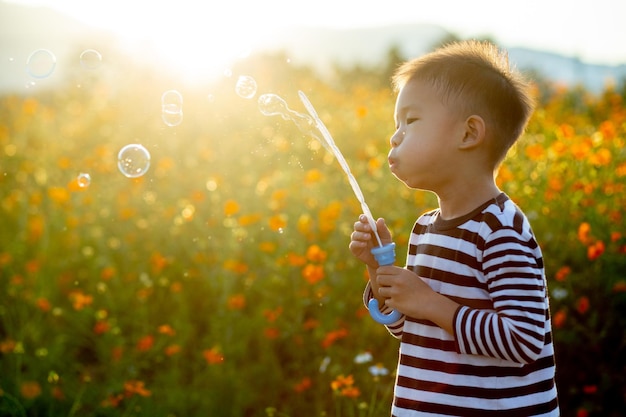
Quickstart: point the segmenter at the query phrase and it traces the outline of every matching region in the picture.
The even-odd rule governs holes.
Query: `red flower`
[[[298,393],[304,392],[312,387],[312,382],[310,378],[306,377],[299,382],[294,386],[294,391]]]
[[[209,365],[218,364],[222,363],[224,361],[224,357],[222,354],[220,349],[217,346],[210,349],[207,349],[202,352],[204,358]]]
[[[590,304],[588,297],[584,296],[580,297],[577,303],[577,310],[580,314],[584,314],[589,310]]]
[[[152,335],[148,335],[143,337],[137,342],[137,346],[136,346],[138,351],[143,352],[151,349],[154,343],[154,338]]]
[[[597,259],[598,258],[604,253],[605,249],[605,245],[603,241],[597,241],[589,246],[587,250],[587,253],[588,259],[592,261]]]

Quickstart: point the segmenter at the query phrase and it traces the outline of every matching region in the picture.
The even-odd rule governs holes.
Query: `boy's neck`
[[[438,198],[441,216],[442,219],[447,220],[458,218],[471,212],[484,203],[497,197],[501,192],[495,183],[494,178],[484,178],[480,179],[476,178],[473,180],[466,180],[454,186],[443,192],[441,191],[436,193]]]

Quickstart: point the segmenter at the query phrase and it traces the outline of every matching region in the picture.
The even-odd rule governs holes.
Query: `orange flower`
[[[593,146],[587,141],[582,142],[571,144],[570,150],[574,158],[578,160],[582,160],[586,158],[589,154]]]
[[[111,266],[107,266],[102,269],[102,270],[100,274],[101,279],[105,281],[108,281],[114,277],[116,273],[116,269]]]
[[[306,257],[304,256],[298,255],[292,252],[291,252],[287,254],[287,256],[289,265],[294,266],[303,266],[306,262]]]
[[[578,235],[578,239],[581,243],[586,244],[588,244],[590,239],[590,234],[591,228],[589,224],[590,223],[584,222],[579,225],[579,226],[577,234]]]
[[[325,261],[327,257],[327,253],[321,249],[318,245],[314,244],[310,246],[309,246],[307,250],[306,255],[307,259],[312,262],[323,262]]]
[[[615,283],[612,289],[613,292],[626,292],[626,281],[622,280]],[[0,350],[1,352],[1,348]]]
[[[114,362],[119,362],[121,359],[123,355],[123,347],[119,346],[116,346],[112,348],[111,353],[111,357]]]
[[[299,218],[297,222],[297,228],[300,233],[305,236],[309,236],[311,234],[313,226],[314,226],[313,221],[310,215],[308,214],[302,214]]]
[[[36,381],[23,381],[20,387],[20,393],[23,398],[28,399],[33,399],[41,395],[42,391],[40,384]]]
[[[234,200],[230,199],[225,202],[224,207],[224,212],[225,216],[229,217],[234,215],[238,213],[240,211],[240,207],[238,203]]]
[[[241,274],[247,273],[249,269],[247,264],[244,263],[234,259],[226,259],[223,264],[223,268],[230,271]]]
[[[357,398],[361,395],[360,391],[357,387],[351,386],[350,387],[346,387],[341,390],[340,393],[341,396],[351,398]]]
[[[159,332],[158,333],[170,336],[174,336],[176,333],[174,329],[169,325],[167,324],[162,324],[164,325],[160,325],[157,330]]]
[[[543,147],[539,144],[534,144],[526,147],[525,152],[526,156],[530,159],[534,161],[536,161],[542,158],[544,154],[544,152]]]
[[[307,264],[302,271],[302,275],[309,284],[313,285],[320,281],[324,278],[325,274],[324,269],[322,265]]]
[[[354,379],[352,375],[348,375],[347,377],[343,375],[339,375],[335,380],[331,382],[331,386],[332,390],[342,396],[350,398],[356,398],[360,396],[360,391],[354,384]]]
[[[143,337],[137,342],[136,348],[138,351],[143,352],[150,350],[154,344],[154,336],[150,335],[147,335]]]
[[[555,281],[563,282],[571,272],[571,268],[568,266],[563,266],[556,272],[555,277]]]
[[[2,252],[4,253],[0,253],[0,266],[4,266],[9,264],[12,260],[12,255],[6,252]]]
[[[615,231],[611,233],[611,242],[616,242],[620,240],[622,236],[623,235],[619,232],[615,232]]]
[[[272,323],[276,321],[282,314],[283,310],[284,309],[280,306],[273,310],[269,310],[267,309],[263,311],[263,315],[264,315],[268,322]]]
[[[270,216],[269,223],[270,229],[274,231],[279,231],[283,229],[287,226],[287,219],[285,215],[283,214],[278,214],[271,217]]]
[[[365,106],[358,106],[356,109],[356,117],[358,118],[362,118],[366,117],[368,112],[368,108]]]
[[[338,376],[337,377],[337,378],[331,382],[331,388],[335,391],[336,391],[344,387],[350,386],[354,385],[354,379],[352,375],[345,376],[342,374]]]
[[[280,189],[273,192],[270,198],[270,207],[274,210],[278,210],[284,207],[285,206],[285,202],[287,195],[287,191],[283,189]]]
[[[49,301],[45,298],[43,297],[39,297],[36,302],[37,306],[41,311],[46,312],[50,311],[51,307],[51,305]]]
[[[562,328],[565,323],[567,316],[567,314],[565,310],[561,309],[555,313],[552,319],[555,328],[560,329],[558,328]]]
[[[180,345],[174,344],[167,346],[164,351],[167,356],[172,356],[180,352],[182,350],[181,349]]]
[[[298,393],[301,393],[311,388],[312,386],[312,381],[310,378],[306,377],[299,382],[294,385],[294,391]]]
[[[319,327],[320,323],[319,320],[313,319],[314,318],[310,318],[306,320],[303,325],[304,329],[309,330],[315,329],[315,328]]]
[[[612,156],[611,152],[605,148],[601,148],[595,153],[590,156],[590,163],[596,166],[606,166],[611,162]]]
[[[257,223],[262,219],[262,215],[258,213],[252,213],[254,214],[243,215],[238,218],[238,222],[240,226],[245,227]]]
[[[227,305],[230,310],[242,310],[246,305],[246,299],[244,295],[242,294],[237,294],[230,296],[227,302]]]
[[[335,224],[341,212],[341,203],[337,201],[333,201],[326,207],[320,210],[319,215],[319,227],[322,232],[332,232],[335,228]]]
[[[145,388],[143,381],[135,380],[124,381],[124,390],[126,397],[130,397],[134,395],[138,395],[143,397],[147,397],[151,396],[151,392]]]
[[[614,123],[610,120],[606,120],[599,125],[598,130],[602,135],[605,140],[608,140],[613,139],[616,135],[616,129]]]
[[[61,187],[50,187],[48,190],[48,195],[51,200],[60,205],[66,204],[70,199],[70,195],[69,191],[65,188]]]
[[[603,241],[598,241],[591,245],[587,248],[587,255],[588,259],[592,261],[597,259],[604,253],[605,249],[605,245]]]
[[[182,290],[182,283],[178,281],[174,281],[170,286],[170,291],[173,293],[180,293]]]
[[[79,311],[88,306],[92,304],[94,298],[90,295],[87,295],[79,291],[74,291],[69,294],[69,297],[75,310]]]
[[[45,222],[44,218],[40,215],[34,215],[29,217],[27,225],[28,232],[28,236],[29,240],[34,241],[39,240],[43,235],[45,228]]]
[[[322,173],[317,169],[312,169],[308,171],[307,171],[305,175],[305,179],[304,180],[306,184],[310,184],[318,182],[323,178]]]
[[[105,333],[110,329],[110,325],[107,321],[103,320],[98,320],[95,324],[93,328],[93,332],[97,335],[99,335]]]
[[[280,332],[277,328],[273,327],[269,327],[265,329],[264,330],[264,336],[268,339],[272,340],[278,338],[280,334]]]
[[[218,364],[222,363],[224,360],[224,358],[219,348],[217,346],[210,349],[207,349],[202,352],[204,358],[209,365]]]
[[[272,242],[266,242],[268,241],[259,243],[259,250],[265,253],[271,253],[275,252],[277,247],[276,243]]]
[[[17,345],[15,341],[11,339],[7,339],[0,341],[0,353],[6,354],[9,353],[13,352],[16,346]]]
[[[337,330],[327,333],[324,339],[321,344],[323,348],[328,348],[338,340],[344,338],[348,336],[348,332],[346,328],[342,328]]]
[[[158,252],[155,252],[151,254],[150,263],[152,267],[152,271],[155,273],[159,273],[166,267],[168,263],[168,259],[164,256]]]

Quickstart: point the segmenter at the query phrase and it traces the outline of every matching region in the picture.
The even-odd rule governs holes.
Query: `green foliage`
[[[363,267],[351,258],[346,246],[360,207],[336,162],[319,145],[282,118],[262,116],[255,101],[238,97],[233,88],[238,75],[252,75],[258,83],[259,93],[278,93],[295,110],[303,112],[296,90],[304,90],[345,155],[375,216],[387,218],[403,260],[408,232],[417,216],[437,203],[431,195],[406,189],[385,170],[388,139],[392,133],[394,96],[375,70],[338,70],[334,79],[320,79],[310,69],[293,67],[282,56],[259,56],[240,63],[231,76],[203,86],[191,86],[148,69],[124,68],[124,76],[82,78],[79,86],[71,79],[64,89],[3,97],[0,102],[0,211],[3,221],[0,238],[0,413],[10,415],[178,416],[199,415],[260,416],[326,415],[331,416],[371,416],[388,414],[398,343],[367,315],[360,300],[365,281]],[[499,183],[529,214],[544,251],[551,290],[562,414],[616,415],[624,408],[625,376],[626,244],[624,210],[626,113],[623,109],[624,94],[610,88],[597,98],[581,90],[555,89],[545,92],[528,132],[502,167]],[[127,143],[142,143],[152,155],[150,171],[139,179],[127,179],[116,169],[116,152]],[[159,96],[174,87],[184,96],[184,122],[175,128],[161,121]],[[90,173],[91,183],[82,189],[75,181],[80,172]]]

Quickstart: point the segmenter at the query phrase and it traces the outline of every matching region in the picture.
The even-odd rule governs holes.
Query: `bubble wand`
[[[359,186],[346,161],[326,127],[317,114],[313,106],[304,93],[299,90],[298,95],[311,117],[304,115],[290,109],[282,98],[274,94],[264,94],[259,97],[259,107],[264,116],[279,115],[286,120],[292,120],[303,133],[313,136],[317,140],[330,152],[335,156],[348,178],[350,184],[358,200],[372,230],[379,246],[371,250],[379,265],[392,265],[395,261],[395,242],[384,246],[378,234],[375,221]],[[387,314],[380,313],[378,301],[373,297],[368,304],[370,315],[378,322],[382,324],[391,324],[401,319],[401,313],[395,310]],[[321,133],[323,140],[318,137],[314,129]]]

